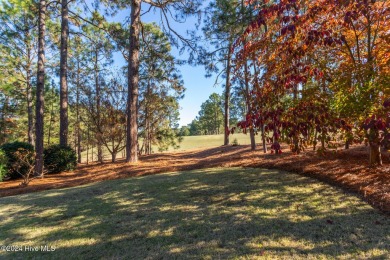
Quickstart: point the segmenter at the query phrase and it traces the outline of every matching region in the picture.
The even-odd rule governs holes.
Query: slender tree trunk
[[[97,131],[96,133],[97,145],[97,149],[98,161],[103,164],[102,142],[101,123],[100,111],[101,109],[100,84],[99,83],[99,78],[98,57],[98,51],[96,48],[95,53],[95,64],[94,68],[95,72],[95,81],[96,101],[96,127]]]
[[[140,22],[141,0],[133,0],[131,8],[131,19],[129,52],[128,75],[128,89],[127,112],[127,129],[126,152],[126,162],[137,162],[138,160],[137,143],[138,145],[138,124],[137,122],[138,110],[137,106],[138,102],[138,91],[139,69],[139,32]]]
[[[265,128],[264,124],[261,124],[261,130],[262,142],[263,152],[266,153],[267,153],[267,148],[265,136]]]
[[[67,69],[68,41],[69,28],[68,21],[68,0],[62,0],[61,9],[61,16],[62,20],[61,25],[61,36],[60,59],[60,145],[66,146],[68,142],[68,96],[67,73]]]
[[[313,144],[313,151],[316,151],[317,139],[318,133],[316,128],[315,130]]]
[[[73,138],[74,136],[74,149],[76,152],[77,146],[77,133],[75,130],[74,134]]]
[[[263,120],[263,116],[261,114],[261,119],[262,123],[260,124],[261,132],[262,144],[263,152],[266,153],[267,153],[267,148],[265,136],[265,128]],[[258,87],[259,89],[260,85],[258,81],[258,71],[257,69],[255,59],[253,62],[253,66],[256,82],[257,87]],[[261,104],[262,106],[265,104]]]
[[[32,95],[31,76],[31,67],[30,62],[27,66],[27,104],[28,124],[28,142],[33,145],[34,144],[33,129],[33,104]],[[29,49],[28,52],[29,53],[30,53]]]
[[[213,134],[216,134],[214,135],[218,134],[217,117],[218,119],[217,109],[219,108],[215,107],[214,122],[214,129]]]
[[[153,153],[152,152],[152,141],[151,143],[152,138],[151,129],[149,131],[149,139],[148,137],[149,141],[149,154]]]
[[[248,113],[251,111],[250,98],[249,84],[248,73],[249,73],[248,70],[247,62],[245,62],[244,67],[244,71],[246,95],[246,100]],[[251,150],[255,150],[256,148],[255,136],[253,126],[250,126],[249,132],[250,132]]]
[[[35,160],[35,176],[43,176],[43,153],[44,145],[43,147],[44,137],[44,94],[45,72],[45,32],[46,28],[45,24],[46,16],[46,0],[40,0],[39,7],[38,32],[38,62],[37,77],[36,100],[36,120],[35,125],[36,136],[35,153],[36,153]]]
[[[150,127],[149,114],[149,110],[150,86],[150,82],[149,80],[147,87],[145,101],[145,137],[144,135],[145,140],[144,143],[146,144],[145,149],[145,153],[146,155],[151,153],[150,148]]]
[[[87,162],[86,160],[87,166],[89,163],[89,152],[90,136],[90,130],[89,125],[88,123],[87,130],[87,148],[86,146],[87,152],[87,156],[86,154],[87,158]]]
[[[27,46],[27,56],[26,77],[26,92],[27,104],[28,126],[28,142],[32,145],[34,145],[33,134],[33,103],[32,96],[31,75],[31,51],[32,47],[29,39],[30,37],[30,33],[29,29],[26,29],[26,33],[25,37],[27,40],[26,44]],[[26,28],[27,26],[27,17],[26,19]]]
[[[53,118],[54,112],[54,102],[52,102],[51,105],[50,115],[49,126],[48,134],[47,145],[50,145],[51,141],[51,136],[52,124],[54,120]],[[54,96],[54,89],[53,87],[52,92],[53,98]]]
[[[77,128],[76,132],[77,136],[77,149],[78,159],[78,163],[81,163],[81,140],[80,121],[79,103],[80,95],[80,63],[78,60],[77,65],[77,74],[76,93],[76,124]]]
[[[8,108],[9,97],[7,96],[6,95],[5,100],[2,108],[1,119],[2,127],[0,127],[1,132],[2,130],[2,135],[0,137],[2,137],[2,140],[0,140],[0,144],[2,144],[6,142],[7,140],[6,136],[7,130],[5,119]]]
[[[300,153],[299,140],[299,132],[297,135],[296,133],[293,137],[293,146],[294,144],[293,152],[297,153],[298,154]]]
[[[111,147],[112,153],[111,152],[112,159],[113,164],[116,160],[116,159],[117,152],[115,148],[115,143],[114,139],[112,139],[111,143]],[[112,137],[112,134],[111,135]]]
[[[112,153],[112,162],[114,163],[116,160],[116,153],[114,150]]]

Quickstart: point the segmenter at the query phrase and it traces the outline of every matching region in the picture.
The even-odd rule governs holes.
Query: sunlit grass
[[[326,259],[330,258],[351,259],[377,258],[385,259],[390,257],[390,220],[356,197],[314,180],[293,174],[272,170],[234,168],[229,169],[219,168],[157,175],[102,182],[79,187],[9,197],[0,199],[0,245],[37,246],[49,245],[57,249],[53,252],[0,252],[0,257],[12,258],[91,259],[136,259],[153,258],[178,259],[188,258],[219,259],[231,258],[246,259],[260,258],[271,259]]]
[[[182,141],[179,145],[180,147],[176,149],[170,146],[167,152],[180,151],[186,151],[196,149],[205,148],[209,148],[221,146],[224,144],[224,134],[220,135],[212,135],[190,136],[185,136]],[[249,134],[247,135],[241,133],[237,133],[230,136],[231,145],[236,138],[239,145],[250,145],[250,139]],[[105,160],[110,160],[111,156],[107,149],[103,147],[103,155]],[[97,151],[96,146],[93,150],[93,160],[96,161],[97,159]],[[86,151],[82,151],[82,161],[84,162],[86,161],[87,153]],[[92,149],[89,149],[88,153],[89,161],[92,161]],[[117,158],[123,158],[125,154],[123,150],[122,152],[118,153]],[[158,153],[158,147],[152,146],[153,152]],[[260,139],[256,135],[257,140],[255,141],[260,142]],[[142,140],[139,142],[142,143]]]
[[[183,141],[181,142],[179,150],[183,151],[198,148],[208,148],[215,147],[223,145],[224,141],[224,136],[223,134],[221,135],[215,135],[193,136],[187,136],[183,137]],[[237,139],[238,144],[241,145],[249,145],[250,143],[250,138],[249,134],[235,133],[237,134],[230,135],[229,140],[230,138],[230,143],[232,144],[234,139]]]

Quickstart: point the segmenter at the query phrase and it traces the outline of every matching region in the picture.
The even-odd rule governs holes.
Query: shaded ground
[[[52,190],[36,193],[0,198],[0,245],[21,246],[23,251],[15,252],[0,251],[0,258],[9,259],[229,259],[390,259],[390,219],[358,198],[339,189],[306,177],[278,170],[233,167],[229,168],[216,168],[168,173],[95,183],[73,188]],[[40,245],[56,249],[52,252],[41,252]],[[38,253],[24,248],[38,247]]]
[[[88,165],[81,165],[76,171],[54,175],[48,175],[42,179],[34,179],[28,187],[19,187],[20,180],[0,183],[0,197],[49,189],[76,186],[83,184],[105,180],[123,178],[167,172],[215,167],[233,167],[237,166],[281,169],[310,176],[357,193],[373,206],[385,212],[390,214],[390,158],[388,153],[383,156],[384,166],[380,168],[369,168],[367,147],[354,145],[351,149],[329,152],[324,156],[319,156],[310,150],[299,155],[295,155],[288,151],[288,147],[283,147],[284,153],[280,155],[264,154],[260,151],[251,152],[249,146],[230,146],[182,152],[157,154],[141,157],[141,161],[136,164],[128,164],[124,162]]]

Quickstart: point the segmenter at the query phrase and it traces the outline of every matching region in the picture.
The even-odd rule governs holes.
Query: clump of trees
[[[225,111],[224,113],[226,107],[224,98],[224,94],[220,95],[216,93],[212,93],[206,101],[201,104],[201,108],[197,116],[189,125],[181,127],[180,132],[182,136],[193,135],[211,135],[224,134],[225,128]],[[241,108],[241,98],[234,98],[229,100],[229,120],[230,124],[235,124],[244,117],[244,112]]]
[[[254,87],[250,94],[246,119],[238,125],[242,128],[262,132],[264,125],[273,137],[269,141],[276,147],[280,138],[290,142],[292,151],[298,153],[304,148],[306,143],[312,143],[315,150],[317,142],[321,143],[322,151],[326,148],[325,144],[333,139],[343,138],[347,149],[352,141],[363,141],[364,136],[370,148],[370,165],[382,165],[380,147],[389,139],[390,117],[388,105],[390,95],[389,88],[389,58],[385,53],[389,52],[390,5],[388,1],[281,1],[275,2],[249,1],[256,13],[244,32],[234,43],[234,62],[238,76],[245,72],[249,64],[257,73],[247,73]]]
[[[173,30],[170,23],[179,22],[198,11],[202,1],[167,1],[162,4],[157,1],[148,1],[149,8],[161,13],[162,19],[161,28],[155,24],[142,23],[139,9],[142,1],[136,1],[126,4],[120,1],[70,1],[50,2],[45,0],[35,1],[17,1],[9,0],[0,2],[0,55],[1,59],[0,80],[0,144],[11,142],[15,140],[27,141],[34,146],[35,165],[34,174],[40,176],[44,173],[43,148],[59,143],[62,147],[69,146],[76,151],[79,163],[86,152],[88,161],[95,148],[98,161],[103,162],[105,158],[104,149],[110,153],[112,162],[116,160],[118,154],[126,149],[126,160],[136,162],[140,153],[151,153],[154,146],[161,150],[166,150],[170,146],[177,147],[181,139],[178,128],[178,101],[183,97],[184,85],[177,67],[178,61],[170,53],[172,45],[192,48],[196,47],[196,39],[186,38]],[[113,14],[124,8],[130,8],[130,20],[119,23],[109,22],[101,13],[101,9]],[[113,56],[121,52],[129,65],[125,68],[112,68]],[[179,15],[174,19],[169,19],[173,11]]]

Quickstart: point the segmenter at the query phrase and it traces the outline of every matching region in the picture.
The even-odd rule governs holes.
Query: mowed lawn
[[[0,252],[0,258],[13,258],[26,259],[35,257],[54,259],[201,259],[326,259],[330,258],[351,259],[390,259],[390,218],[380,213],[358,198],[338,189],[299,175],[279,171],[247,168],[215,168],[108,181],[72,188],[33,193],[0,199],[0,245],[29,246],[55,246],[54,252]]]

